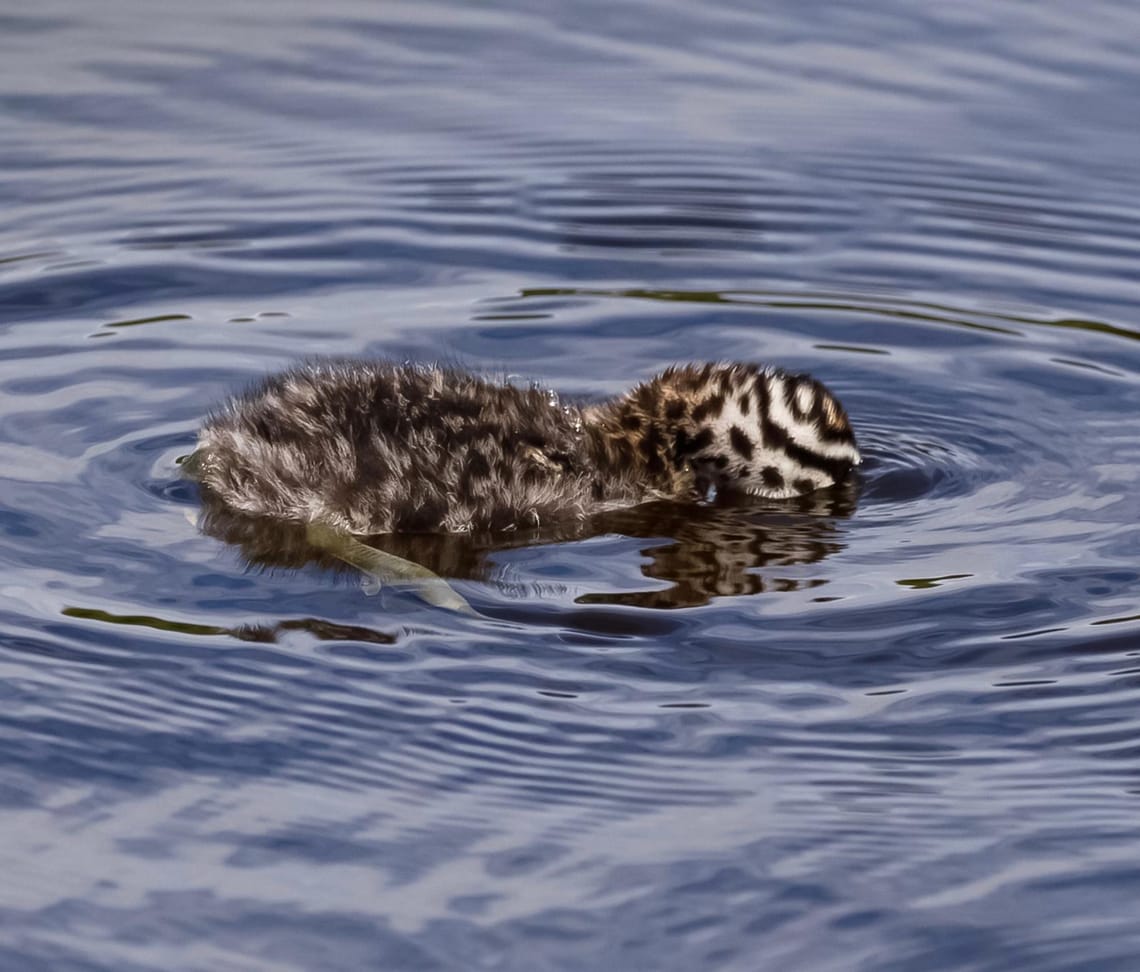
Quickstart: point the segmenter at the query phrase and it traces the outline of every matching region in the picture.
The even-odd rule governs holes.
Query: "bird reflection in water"
[[[852,480],[790,500],[723,499],[702,505],[660,502],[599,514],[572,526],[491,534],[384,534],[365,538],[369,546],[420,565],[443,578],[496,584],[508,596],[560,596],[568,587],[549,580],[521,585],[513,584],[494,554],[523,547],[580,541],[607,534],[654,541],[644,547],[643,575],[668,586],[639,591],[594,591],[577,596],[578,604],[621,605],[663,609],[698,606],[718,597],[801,590],[823,585],[826,581],[789,568],[818,563],[845,546],[842,521],[856,512],[858,485]],[[199,525],[205,533],[235,547],[250,568],[270,570],[315,567],[341,575],[360,575],[325,549],[311,545],[305,527],[268,518],[237,515],[204,491]]]

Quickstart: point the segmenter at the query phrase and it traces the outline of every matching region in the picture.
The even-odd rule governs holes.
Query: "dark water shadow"
[[[1041,327],[1090,332],[1132,340],[1140,340],[1140,331],[1104,321],[1070,317],[1048,318],[975,310],[883,294],[868,294],[735,289],[727,291],[675,290],[636,288],[606,289],[602,288],[531,288],[520,291],[517,298],[522,300],[561,297],[627,298],[636,300],[681,303],[757,306],[772,310],[785,310],[869,314],[888,320],[893,319],[922,324],[945,325],[1012,336],[1023,335],[1024,329]]]
[[[231,627],[174,621],[154,615],[130,615],[118,614],[99,609],[68,605],[59,612],[66,617],[121,626],[133,627],[200,637],[228,636],[244,642],[272,644],[290,632],[304,631],[318,641],[345,641],[381,644],[394,644],[396,636],[357,625],[348,625],[312,617],[287,619],[271,624],[247,624]]]

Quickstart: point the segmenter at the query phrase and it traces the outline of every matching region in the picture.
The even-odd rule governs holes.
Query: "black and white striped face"
[[[846,414],[839,402],[821,383],[809,376],[728,364],[711,373],[707,397],[697,399],[689,413],[693,423],[684,446],[699,483],[717,487],[718,492],[740,492],[766,498],[787,498],[802,495],[843,480],[862,461]]]

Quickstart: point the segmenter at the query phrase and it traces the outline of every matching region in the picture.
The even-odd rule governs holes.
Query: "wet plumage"
[[[842,480],[860,458],[845,411],[822,384],[810,377],[747,364],[709,364],[672,367],[621,396],[593,406],[563,405],[546,390],[494,383],[454,368],[371,361],[333,361],[310,364],[269,377],[205,420],[191,467],[211,499],[236,513],[299,523],[319,523],[353,534],[508,531],[546,525],[654,500],[699,501],[713,490],[779,498],[801,495]]]

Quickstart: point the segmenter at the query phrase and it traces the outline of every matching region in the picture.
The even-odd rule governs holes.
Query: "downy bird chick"
[[[834,396],[815,378],[751,364],[718,363],[672,366],[624,395],[596,405],[563,405],[546,390],[495,383],[453,367],[347,360],[310,363],[264,379],[206,419],[187,469],[213,501],[236,514],[307,524],[350,535],[421,532],[491,533],[534,527],[654,500],[698,502],[715,492],[773,498],[795,497],[843,480],[861,459],[846,413]]]

